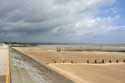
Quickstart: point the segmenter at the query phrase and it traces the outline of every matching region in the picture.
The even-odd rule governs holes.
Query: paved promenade
[[[8,54],[9,56],[8,51],[8,46],[3,44],[0,44],[0,83],[5,83],[6,79],[7,72],[8,58]]]

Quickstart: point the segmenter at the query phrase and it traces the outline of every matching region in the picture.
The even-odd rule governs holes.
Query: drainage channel
[[[57,73],[49,69],[43,65],[40,64],[28,57],[13,49],[10,49],[10,70],[11,76],[10,83],[73,83],[73,82],[64,77]]]

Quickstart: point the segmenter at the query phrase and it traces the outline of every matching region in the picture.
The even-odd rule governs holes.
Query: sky
[[[5,42],[30,42],[49,43],[87,43],[108,44],[125,44],[125,0],[0,0],[0,41]]]

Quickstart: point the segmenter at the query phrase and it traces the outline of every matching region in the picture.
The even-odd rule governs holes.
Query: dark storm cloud
[[[0,39],[3,40],[10,39],[14,41],[17,40],[26,41],[30,41],[34,40],[39,41],[47,41],[51,40],[51,38],[64,41],[70,38],[75,41],[75,37],[79,37],[79,38],[83,37],[87,34],[91,32],[100,34],[99,32],[102,30],[104,30],[106,31],[104,33],[108,31],[112,30],[113,22],[118,18],[115,15],[113,19],[109,17],[101,18],[100,18],[97,16],[100,11],[99,9],[100,7],[109,6],[113,5],[116,1],[117,0],[0,0]],[[104,28],[104,27],[108,25],[110,27],[105,30]],[[99,26],[100,26],[101,23],[101,27],[96,27]]]

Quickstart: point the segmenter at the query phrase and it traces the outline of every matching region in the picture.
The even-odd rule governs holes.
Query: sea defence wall
[[[52,70],[44,64],[42,63],[40,63],[34,59],[33,59],[30,57],[14,49],[10,49],[10,61],[11,67],[10,65],[11,69],[11,83],[74,83],[69,79],[68,79],[65,77],[56,72],[57,71]]]

